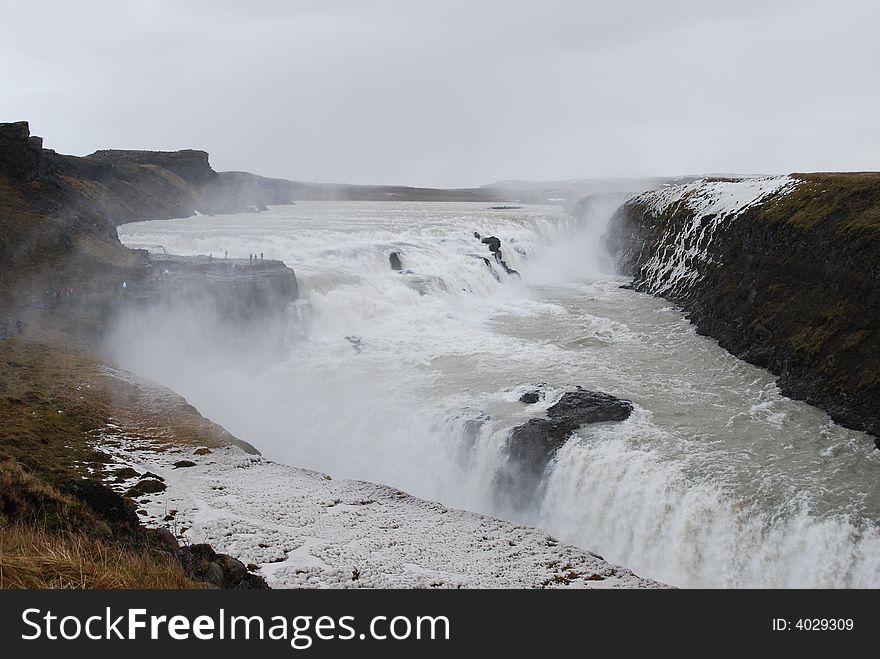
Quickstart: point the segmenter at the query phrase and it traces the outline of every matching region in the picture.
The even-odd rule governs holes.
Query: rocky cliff
[[[219,318],[232,321],[246,320],[253,317],[266,318],[268,310],[279,310],[298,298],[299,290],[295,273],[282,262],[273,260],[215,259],[208,257],[185,257],[169,255],[152,255],[150,259],[150,274],[127,286],[121,293],[121,297],[127,306],[143,307],[156,305],[165,308],[183,304],[190,309],[209,310]]]
[[[107,202],[111,195],[101,195],[92,179],[77,174],[78,169],[89,170],[89,164],[81,159],[63,157],[42,148],[42,139],[31,137],[26,122],[0,125],[0,312],[26,305],[36,291],[105,286],[105,281],[138,276],[145,266],[147,257],[122,247],[117,237],[114,219]]]
[[[26,122],[0,125],[0,339],[21,332],[21,326],[31,321],[92,337],[100,334],[117,308],[137,303],[207,301],[224,317],[243,317],[273,309],[281,310],[298,296],[295,274],[280,262],[241,263],[179,258],[159,261],[141,251],[127,249],[119,242],[115,226],[129,221],[189,216],[196,210],[230,213],[285,201],[282,190],[251,174],[236,174],[229,178],[212,170],[205,151],[188,150],[171,152],[101,150],[87,157],[66,156],[43,148],[41,138],[31,136]]]
[[[255,449],[204,418],[178,395],[119,370],[80,339],[97,346],[116,318],[140,310],[166,312],[181,307],[226,325],[256,317],[265,325],[299,295],[294,272],[279,261],[216,261],[208,257],[149,257],[145,252],[127,249],[119,242],[115,225],[129,220],[189,215],[203,203],[216,204],[209,208],[231,212],[252,201],[224,188],[221,177],[209,167],[207,154],[200,151],[163,152],[103,151],[81,159],[42,148],[42,140],[30,135],[27,123],[0,124],[0,355],[0,575],[0,587],[203,587],[242,588],[265,587],[265,581],[231,556],[218,554],[207,545],[180,546],[171,531],[145,527],[143,506],[166,489],[160,477],[130,469],[111,469],[109,453],[117,442],[139,437],[146,451],[175,453],[174,469],[194,466],[195,462],[180,460],[178,452],[186,449],[201,457],[220,447],[236,445],[253,454]]]
[[[633,276],[633,289],[665,297],[683,306],[700,333],[717,338],[721,346],[749,362],[767,368],[779,376],[779,386],[786,395],[820,406],[842,424],[880,437],[880,185],[880,173],[798,174],[779,177],[740,179],[707,179],[644,193],[625,203],[611,220],[607,240],[622,273]]]

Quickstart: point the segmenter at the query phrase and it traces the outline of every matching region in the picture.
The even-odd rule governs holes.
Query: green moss
[[[794,351],[814,355],[821,351],[833,334],[833,331],[825,327],[811,327],[807,326],[790,338],[790,346]]]
[[[842,301],[838,301],[831,306],[821,310],[818,314],[819,321],[824,325],[829,325],[838,326],[850,322],[860,311],[856,306],[848,302]]]
[[[843,350],[849,350],[857,347],[871,334],[871,330],[866,330],[859,330],[852,333],[844,340],[841,346]]]
[[[861,370],[859,374],[859,388],[867,388],[875,386],[880,382],[880,370],[874,367],[866,367]]]
[[[796,174],[801,183],[788,193],[775,196],[759,209],[759,218],[771,223],[781,223],[804,230],[828,223],[838,236],[843,237],[863,232],[880,233],[880,173],[867,172],[863,173],[842,173]]]

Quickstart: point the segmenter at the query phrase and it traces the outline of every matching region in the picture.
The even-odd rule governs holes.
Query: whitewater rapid
[[[291,308],[284,344],[266,347],[256,335],[235,352],[212,344],[212,330],[193,318],[168,319],[161,327],[137,317],[122,319],[109,345],[120,365],[175,389],[207,416],[258,447],[270,459],[346,477],[386,483],[427,499],[536,526],[652,578],[683,586],[880,586],[880,456],[867,436],[837,426],[820,410],[781,396],[771,374],[737,360],[706,338],[697,336],[680,311],[662,300],[619,288],[627,280],[613,276],[599,239],[616,202],[597,202],[581,221],[554,207],[532,206],[500,212],[480,203],[306,202],[261,213],[138,223],[119,227],[120,239],[132,246],[158,246],[170,253],[241,257],[255,253],[282,260],[297,271],[302,299]],[[626,422],[584,428],[564,446],[546,472],[546,491],[528,512],[512,514],[493,484],[505,460],[505,439],[511,427],[543,412],[561,393],[578,385],[633,400],[637,410]],[[500,237],[505,260],[522,278],[507,275],[473,233]],[[546,383],[547,399],[529,407],[518,396],[536,383]],[[400,252],[405,273],[391,271],[389,253]]]

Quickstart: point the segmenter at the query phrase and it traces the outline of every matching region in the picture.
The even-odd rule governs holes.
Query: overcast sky
[[[722,172],[757,173],[880,168],[880,3],[875,0],[771,0],[439,1],[430,2],[304,1],[0,1],[4,25],[0,49],[0,121],[27,119],[49,148],[81,155],[100,148],[206,149],[216,170],[237,169],[299,180],[449,186],[478,185],[505,178],[548,179]]]

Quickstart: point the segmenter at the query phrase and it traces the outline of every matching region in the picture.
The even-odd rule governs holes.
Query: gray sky
[[[505,178],[545,179],[722,172],[752,173],[880,168],[880,3],[875,0],[732,0],[478,1],[171,1],[0,1],[4,24],[0,46],[0,121],[27,119],[49,148],[81,155],[99,148],[207,149],[215,169],[238,169],[299,180],[450,186],[478,185]]]

